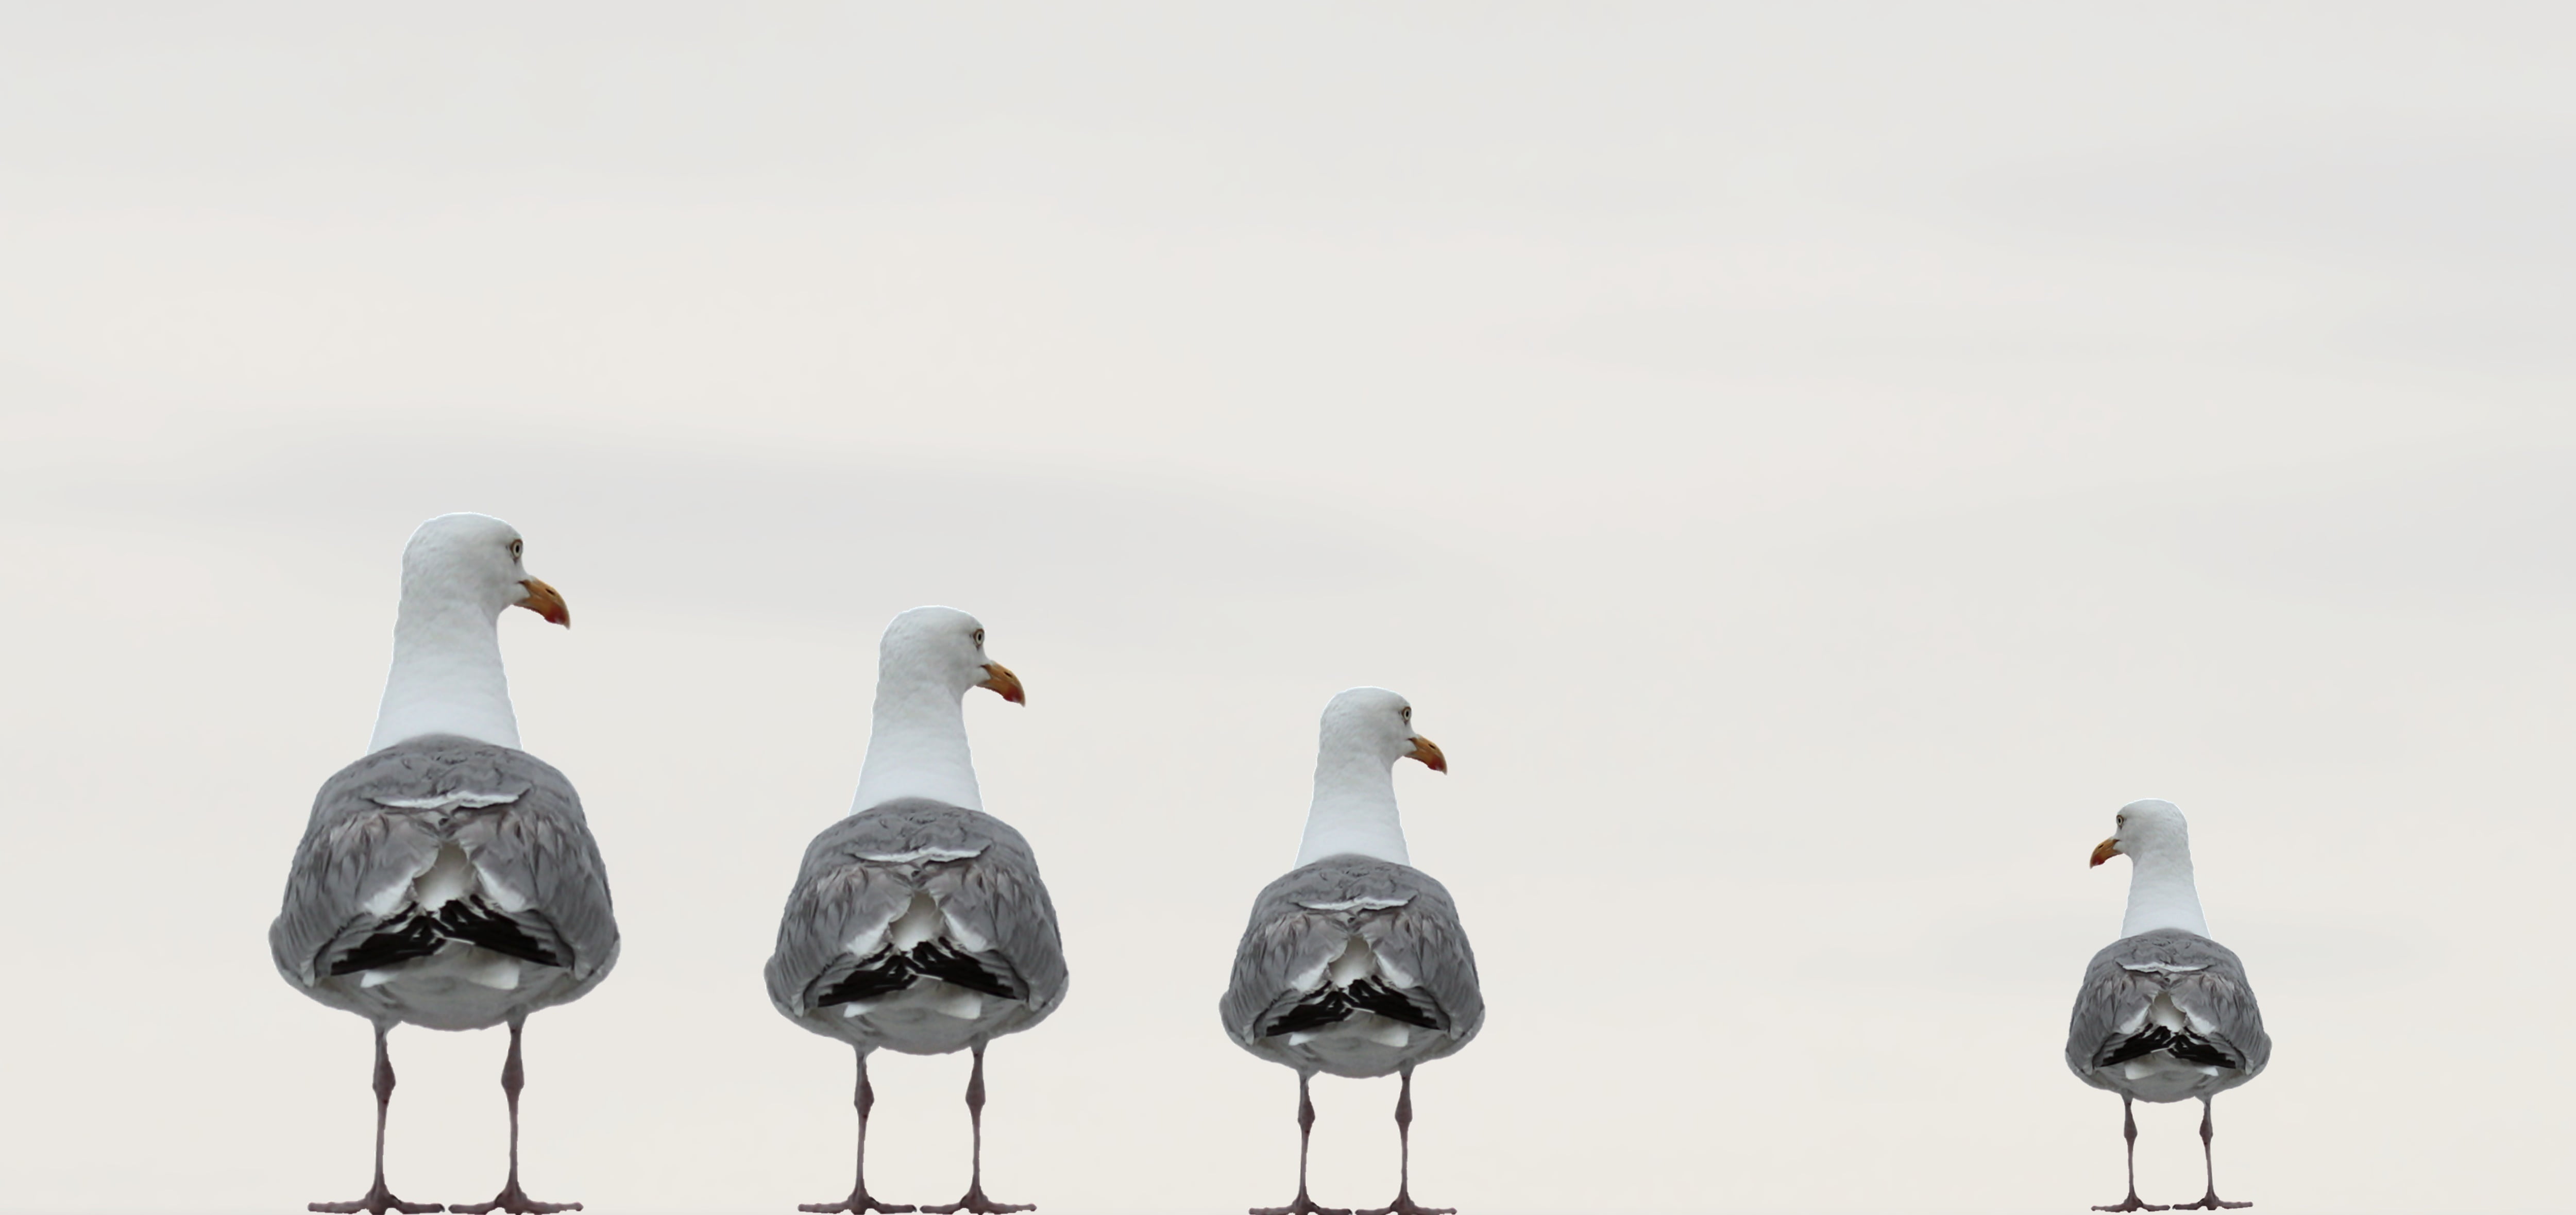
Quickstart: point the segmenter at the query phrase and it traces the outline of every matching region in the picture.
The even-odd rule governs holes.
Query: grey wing
[[[612,966],[621,946],[604,866],[572,785],[556,769],[520,751],[503,751],[498,765],[507,779],[527,781],[529,788],[504,809],[470,815],[455,832],[455,839],[487,881],[517,897],[501,896],[500,912],[539,943],[550,947],[576,982],[586,982]]]
[[[1462,1045],[1480,1031],[1484,1008],[1473,954],[1453,902],[1444,887],[1426,876],[1421,876],[1419,893],[1403,907],[1364,920],[1359,927],[1386,967],[1404,969],[1415,984],[1399,991],[1418,1005],[1426,997],[1442,1021],[1441,1028]]]
[[[2088,1079],[2100,1053],[2150,1002],[2161,986],[2147,975],[2122,968],[2115,954],[2119,941],[2097,953],[2088,966],[2074,1003],[2065,1050],[2066,1065],[2077,1075]]]
[[[308,990],[330,973],[332,962],[356,946],[403,904],[409,883],[431,867],[443,842],[452,838],[487,877],[512,893],[499,912],[580,982],[599,976],[613,961],[619,947],[604,870],[574,792],[560,772],[523,752],[459,738],[436,736],[409,741],[360,758],[324,782],[289,873],[282,909],[270,932],[273,960],[288,980]]]
[[[2171,990],[2175,1002],[2207,1038],[2225,1048],[2249,1078],[2266,1068],[2272,1046],[2262,1023],[2258,1004],[2246,979],[2242,963],[2233,952],[2210,942],[2215,955],[2204,970],[2176,978]]]
[[[1069,987],[1056,915],[1029,845],[1014,828],[979,812],[972,812],[974,820],[968,826],[989,838],[989,846],[973,860],[935,867],[926,877],[925,887],[937,899],[952,924],[983,939],[988,949],[1012,969],[1024,990],[1023,1001],[1040,1015],[1056,1007]]]
[[[290,983],[309,989],[326,973],[325,956],[346,947],[385,918],[381,910],[370,910],[369,903],[387,891],[398,891],[432,864],[441,841],[414,816],[392,812],[358,793],[364,759],[326,782],[319,793],[304,837],[290,866],[281,912],[270,929],[273,962]]]
[[[1270,884],[1259,896],[1237,952],[1230,984],[1220,1003],[1220,1018],[1230,1036],[1245,1046],[1266,1035],[1265,1027],[1323,984],[1325,971],[1355,932],[1370,945],[1393,980],[1402,972],[1396,993],[1462,1045],[1480,1029],[1484,1010],[1473,956],[1452,899],[1441,883],[1410,867],[1359,858],[1332,858],[1295,870]]]
[[[2192,1021],[2194,1029],[2237,1061],[2248,1078],[2266,1066],[2271,1048],[2240,959],[2223,945],[2183,930],[2163,929],[2121,939],[2099,951],[2088,966],[2071,1015],[2065,1061],[2078,1076],[2087,1076],[2106,1047],[2136,1028],[2147,1006],[2161,993],[2170,993],[2175,1005]]]
[[[1235,957],[1230,983],[1220,1002],[1220,1019],[1230,1037],[1247,1046],[1264,1036],[1263,1027],[1300,996],[1313,989],[1346,942],[1348,929],[1331,917],[1308,910],[1298,902],[1299,888],[1290,883],[1302,870],[1272,883],[1257,899]]]
[[[1017,830],[981,812],[918,799],[907,799],[851,816],[827,829],[810,844],[781,918],[778,942],[764,973],[773,1003],[793,1018],[811,1010],[816,995],[859,961],[852,948],[878,937],[909,905],[916,889],[930,894],[952,924],[977,940],[966,943],[977,960],[1006,966],[1024,1004],[1041,1016],[1060,1002],[1069,985],[1056,916],[1030,848]]]
[[[903,849],[899,824],[873,821],[862,815],[849,817],[822,832],[809,845],[783,911],[776,946],[764,972],[772,1003],[793,1018],[811,1010],[813,997],[829,969],[845,962],[852,941],[882,932],[908,906],[913,889],[897,870],[856,862],[861,854],[880,854]]]

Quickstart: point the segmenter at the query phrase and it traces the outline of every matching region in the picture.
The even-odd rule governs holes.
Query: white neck
[[[922,797],[969,809],[982,810],[962,713],[963,691],[927,673],[882,670],[877,690],[872,731],[853,807],[853,814],[902,797]]]
[[[2122,934],[2123,938],[2158,929],[2177,928],[2205,937],[2208,931],[2196,890],[2192,863],[2187,846],[2168,846],[2145,849],[2132,855],[2132,879]]]
[[[1352,739],[1336,739],[1327,735],[1319,752],[1313,799],[1296,865],[1300,867],[1333,855],[1356,854],[1398,864],[1410,864],[1392,782],[1393,760]]]
[[[370,747],[370,753],[423,734],[455,734],[516,750],[520,744],[497,638],[498,608],[489,608],[452,593],[431,594],[406,584],[398,612],[393,659]]]

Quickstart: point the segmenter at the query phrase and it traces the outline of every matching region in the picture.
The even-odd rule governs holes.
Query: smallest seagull
[[[2122,937],[2097,953],[2089,964],[2072,1013],[2065,1060],[2080,1080],[2122,1095],[2129,1184],[2124,1202],[2092,1208],[2109,1212],[2242,1208],[2252,1203],[2223,1201],[2215,1194],[2210,1103],[2216,1094],[2251,1080],[2267,1065],[2271,1045],[2242,965],[2235,952],[2210,939],[2196,890],[2185,818],[2173,803],[2152,799],[2133,802],[2117,812],[2115,835],[2097,846],[2090,857],[2093,867],[2122,854],[2132,860],[2132,879]],[[2191,1098],[2204,1105],[2200,1129],[2208,1187],[2202,1199],[2175,1207],[2140,1202],[2135,1184],[2133,1102],[2169,1103]]]
[[[1323,711],[1313,798],[1297,866],[1263,890],[1256,900],[1219,1010],[1228,1035],[1248,1052],[1298,1072],[1301,1143],[1298,1194],[1288,1207],[1254,1208],[1251,1215],[1353,1215],[1349,1210],[1320,1207],[1308,1195],[1306,1169],[1315,1113],[1308,1087],[1316,1071],[1356,1078],[1402,1075],[1395,1117],[1399,1132],[1401,1183],[1392,1204],[1364,1215],[1455,1215],[1450,1209],[1420,1207],[1409,1195],[1410,1080],[1415,1065],[1455,1053],[1477,1034],[1485,1014],[1473,956],[1450,894],[1438,881],[1410,866],[1394,794],[1392,768],[1407,757],[1446,773],[1442,750],[1412,728],[1412,707],[1395,692],[1366,686],[1336,694]]]

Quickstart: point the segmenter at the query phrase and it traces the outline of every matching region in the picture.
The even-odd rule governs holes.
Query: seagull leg
[[[2251,1207],[2251,1202],[2231,1202],[2222,1200],[2215,1194],[2214,1179],[2214,1166],[2211,1155],[2213,1128],[2210,1099],[2203,1097],[2204,1113],[2199,1133],[2204,1146],[2205,1175],[2209,1181],[2204,1197],[2196,1202],[2176,1205],[2173,1209],[2233,1209]]]
[[[1295,1200],[1287,1206],[1272,1208],[1251,1208],[1248,1215],[1354,1215],[1351,1210],[1320,1207],[1309,1197],[1307,1182],[1307,1171],[1312,1127],[1316,1118],[1309,1091],[1311,1073],[1300,1070],[1300,1097],[1298,1117],[1301,1134],[1299,1188]]]
[[[1008,1204],[994,1202],[982,1192],[980,1178],[981,1133],[980,1120],[985,1098],[983,1075],[984,1045],[979,1042],[972,1048],[973,1064],[966,1097],[973,1129],[973,1169],[968,1192],[956,1203],[920,1207],[926,1215],[952,1215],[957,1212],[968,1212],[972,1215],[1001,1215],[1036,1210],[1034,1204]]]
[[[869,1047],[857,1046],[857,1079],[854,1099],[858,1120],[857,1164],[853,1191],[847,1199],[830,1203],[800,1204],[799,1211],[824,1215],[846,1212],[856,1215],[867,1215],[871,1212],[906,1213],[918,1209],[910,1205],[890,1205],[877,1200],[867,1192],[864,1180],[867,1121],[874,1102],[873,1090],[868,1078],[866,1059]]]
[[[1389,1207],[1358,1212],[1357,1215],[1455,1215],[1454,1208],[1428,1208],[1417,1205],[1409,1196],[1409,1129],[1412,1118],[1412,1105],[1410,1097],[1411,1066],[1402,1069],[1402,1085],[1394,1117],[1399,1129],[1400,1157],[1400,1176],[1399,1193]]]
[[[510,1044],[501,1078],[510,1116],[509,1174],[504,1189],[490,1202],[466,1205],[452,1205],[448,1209],[461,1215],[483,1215],[495,1211],[507,1212],[511,1215],[544,1215],[583,1210],[581,1203],[547,1203],[530,1199],[521,1188],[518,1175],[519,1153],[519,1100],[524,1081],[521,1045],[524,1016],[513,1016],[509,1022]]]
[[[2129,1184],[2127,1196],[2123,1203],[2112,1205],[2098,1205],[2092,1208],[2097,1211],[2111,1212],[2159,1211],[2171,1209],[2166,1206],[2143,1203],[2136,1194],[2134,1174],[2134,1146],[2137,1135],[2131,1098],[2123,1094],[2124,1134],[2127,1146]]]
[[[377,1099],[377,1112],[373,1186],[366,1196],[353,1202],[310,1203],[307,1210],[335,1215],[386,1215],[390,1212],[417,1215],[445,1210],[441,1204],[406,1203],[390,1194],[384,1179],[384,1152],[389,1104],[395,1085],[395,1074],[390,1063],[387,1040],[392,1022],[379,1022],[375,1027],[375,1060],[373,1076],[373,1090]]]

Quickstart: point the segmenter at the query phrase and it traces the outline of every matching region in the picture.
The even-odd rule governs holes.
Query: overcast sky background
[[[387,656],[399,546],[425,516],[476,509],[516,523],[578,627],[502,622],[524,741],[579,785],[614,879],[626,951],[610,982],[529,1025],[528,1188],[602,1212],[780,1211],[847,1192],[849,1053],[772,1012],[758,977],[803,842],[846,810],[864,746],[877,633],[895,611],[937,601],[977,612],[1030,704],[969,703],[986,802],[1034,842],[1062,914],[1074,986],[1056,1017],[990,1053],[989,1188],[1052,1213],[1222,1211],[1285,1201],[1294,1179],[1293,1077],[1227,1042],[1213,1011],[1251,896],[1295,855],[1321,704],[1360,682],[1402,690],[1454,769],[1398,774],[1415,860],[1457,894],[1492,1007],[1483,1037],[1417,1077],[1416,1193],[1468,1211],[2069,1212],[2119,1196],[2118,1102],[2068,1076],[2058,1054],[2080,968],[2118,930],[2127,866],[2084,867],[2120,803],[2161,795],[2191,815],[2209,923],[2245,957],[2278,1047],[2270,1071],[2217,1103],[2221,1192],[2275,1213],[2555,1210],[2571,1131],[2568,734],[2576,727],[2576,341],[2576,21],[2560,6],[910,6],[22,6],[0,11],[0,787],[7,790],[0,1210],[273,1212],[362,1191],[371,1132],[367,1027],[278,981],[263,936],[315,786],[365,745]],[[481,1201],[502,1179],[501,1034],[396,1033],[391,1183],[412,1200]],[[964,1060],[880,1056],[872,1183],[896,1201],[946,1202],[965,1184]],[[1318,1083],[1317,1196],[1367,1206],[1394,1189],[1393,1081]],[[2141,1186],[2152,1201],[2198,1195],[2194,1107],[2142,1110]]]

